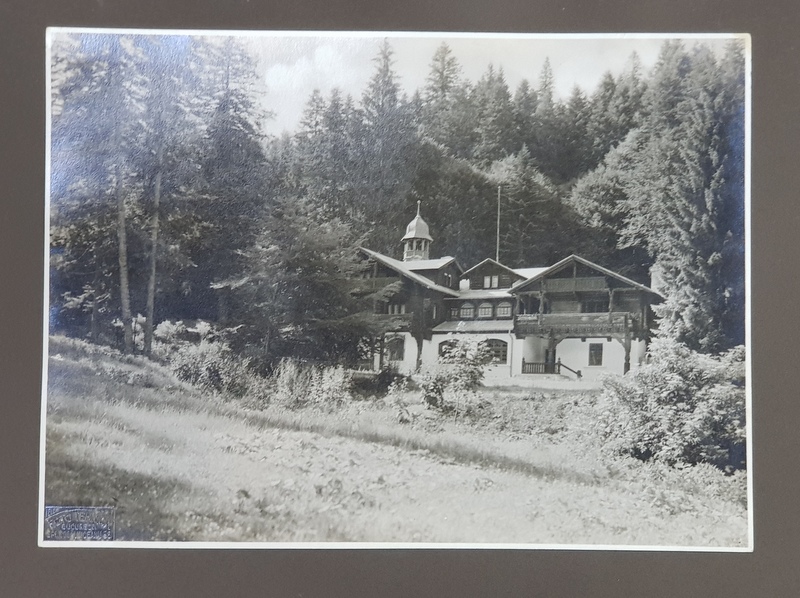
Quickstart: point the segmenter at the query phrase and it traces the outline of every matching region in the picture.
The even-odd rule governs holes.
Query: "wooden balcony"
[[[557,292],[575,292],[604,291],[608,291],[608,284],[605,278],[601,277],[577,277],[579,278],[546,279],[541,281],[543,291],[552,293]]]
[[[597,337],[619,335],[630,333],[635,336],[639,331],[639,322],[628,312],[612,312],[608,313],[567,313],[516,315],[514,330],[517,336],[533,335],[542,336],[553,335],[559,337]]]

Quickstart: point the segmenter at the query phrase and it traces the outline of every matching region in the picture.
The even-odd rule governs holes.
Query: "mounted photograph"
[[[38,544],[49,547],[253,548],[491,548],[709,551],[753,550],[749,262],[750,186],[750,37],[745,34],[533,34],[253,31],[243,32],[49,28],[48,81],[44,346]]]

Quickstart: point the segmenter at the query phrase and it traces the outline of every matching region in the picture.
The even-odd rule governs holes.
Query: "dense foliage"
[[[381,296],[353,294],[349,281],[360,276],[359,244],[395,256],[399,234],[421,199],[440,255],[454,255],[466,265],[494,254],[494,217],[499,186],[502,206],[500,259],[510,267],[543,266],[576,252],[646,284],[653,265],[659,275],[661,334],[704,352],[718,353],[744,342],[744,65],[741,45],[733,42],[722,57],[703,46],[666,42],[654,71],[644,74],[635,54],[622,74],[606,73],[595,91],[575,88],[567,99],[557,98],[550,61],[511,92],[501,65],[489,66],[479,81],[466,80],[454,52],[444,43],[434,53],[424,87],[405,95],[394,67],[394,50],[385,40],[376,49],[373,74],[359,99],[337,91],[311,94],[298,130],[277,139],[264,134],[257,63],[241,40],[199,37],[90,34],[57,37],[54,54],[51,171],[51,304],[53,329],[151,354],[155,326],[166,320],[212,320],[235,331],[229,347],[271,367],[287,356],[327,362],[357,361],[361,337],[380,334],[386,325],[364,315]],[[142,348],[134,343],[136,318],[143,319]]]
[[[464,413],[474,406],[479,400],[475,392],[481,385],[484,375],[485,366],[491,362],[491,353],[485,341],[463,340],[446,345],[439,357],[438,363],[423,372],[420,383],[423,402],[430,407],[447,412]]]
[[[627,454],[645,460],[652,459],[673,465],[706,463],[731,471],[745,467],[745,420],[744,351],[742,347],[735,348],[718,357],[700,354],[673,340],[656,339],[649,349],[649,361],[628,377],[606,377],[604,394],[598,408],[600,431],[605,440],[604,447],[613,452]]]

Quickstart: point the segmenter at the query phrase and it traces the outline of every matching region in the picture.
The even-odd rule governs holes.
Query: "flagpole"
[[[500,240],[500,201],[501,185],[498,184],[497,195],[497,212],[496,235],[496,261],[499,262]]]

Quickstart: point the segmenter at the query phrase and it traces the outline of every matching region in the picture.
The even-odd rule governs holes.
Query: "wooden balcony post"
[[[625,352],[624,361],[624,366],[623,373],[626,374],[630,371],[630,364],[631,342],[631,335],[629,330],[626,330],[625,336],[623,344]]]

